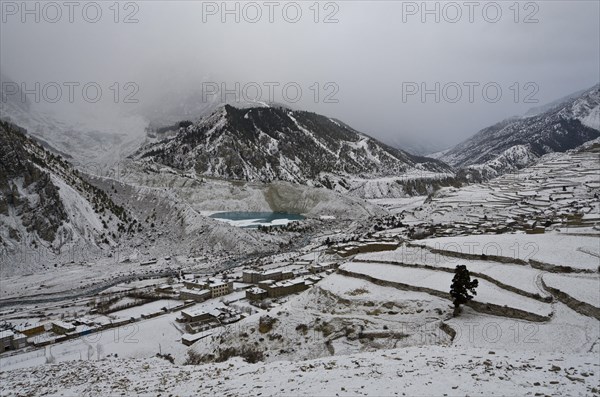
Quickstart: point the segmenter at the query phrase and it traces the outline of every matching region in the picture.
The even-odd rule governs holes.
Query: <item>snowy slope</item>
[[[565,101],[551,106],[540,113],[520,118],[511,118],[482,130],[471,138],[443,154],[438,158],[457,168],[466,168],[465,173],[475,180],[489,179],[503,173],[513,171],[531,163],[544,154],[554,152],[564,152],[600,136],[600,86],[596,86],[574,97],[568,97]]]
[[[248,254],[260,250],[267,250],[282,242],[274,237],[258,236],[250,232],[231,227],[203,216],[173,192],[164,188],[130,185],[114,179],[91,176],[79,172],[60,156],[52,154],[26,135],[25,131],[9,123],[0,122],[0,227],[1,271],[3,276],[44,271],[56,264],[96,261],[110,257],[130,254],[136,251],[143,251],[141,259],[169,255],[173,252],[191,252],[204,251]]]
[[[24,128],[43,146],[64,157],[81,170],[91,173],[106,175],[110,169],[118,166],[118,162],[125,158],[139,148],[146,141],[146,130],[148,123],[145,117],[135,114],[129,107],[125,113],[104,109],[100,106],[96,106],[91,109],[73,107],[69,112],[59,113],[52,108],[44,109],[39,104],[30,102],[26,96],[22,99],[20,92],[15,94],[2,92],[4,86],[0,83],[0,120],[5,120]],[[13,83],[9,77],[1,75],[0,82]]]
[[[12,124],[0,122],[0,231],[2,255],[2,273],[6,274],[15,271],[33,270],[50,265],[54,262],[70,261],[75,251],[87,250],[91,252],[111,247],[118,236],[125,232],[125,227],[131,220],[125,210],[113,202],[107,194],[93,186],[59,156],[53,155],[27,136],[23,130]]]
[[[311,360],[302,362],[284,362],[249,364],[238,358],[220,364],[199,366],[175,366],[162,359],[82,361],[66,365],[57,364],[38,367],[31,369],[0,372],[2,394],[7,396],[20,395],[59,394],[84,396],[121,394],[130,395],[235,395],[258,396],[285,395],[307,396],[394,395],[426,396],[439,395],[522,395],[527,392],[549,395],[595,395],[598,367],[596,353],[575,354],[518,352],[493,354],[489,348],[455,348],[426,346],[391,350],[383,354],[376,352]]]
[[[341,122],[317,114],[277,107],[236,108],[225,104],[199,122],[180,130],[176,137],[143,147],[133,158],[150,163],[157,163],[201,176],[234,180],[270,182],[279,180],[342,191],[353,190],[359,182],[354,183],[353,179],[365,179],[397,177],[392,183],[401,185],[403,176],[417,173],[426,185],[430,179],[439,180],[439,174],[452,178],[453,174],[447,165],[436,160],[418,157],[390,147],[349,127]]]

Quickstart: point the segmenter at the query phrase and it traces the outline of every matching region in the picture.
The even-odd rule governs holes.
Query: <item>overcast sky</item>
[[[119,82],[119,105],[110,107],[126,113],[149,108],[179,106],[177,101],[225,82],[231,90],[240,82],[240,93],[254,99],[257,85],[262,87],[262,100],[269,100],[269,83],[279,83],[272,88],[277,102],[339,118],[359,130],[391,143],[427,142],[439,149],[458,143],[488,125],[597,83],[600,78],[600,10],[598,1],[557,1],[515,2],[426,3],[431,13],[423,13],[422,2],[376,1],[299,2],[292,4],[273,2],[271,7],[260,1],[244,7],[245,3],[227,2],[227,7],[240,12],[222,15],[222,2],[180,1],[119,2],[118,16],[113,1],[97,2],[103,14],[98,18],[96,6],[77,2],[72,11],[73,22],[69,23],[69,8],[59,1],[57,7],[27,2],[31,10],[38,6],[40,22],[35,21],[36,14],[23,14],[22,2],[2,2],[0,67],[3,74],[18,82],[34,83],[97,82],[103,90],[102,101],[88,107],[90,112],[108,106],[106,98],[114,94],[111,83]],[[66,101],[66,87],[61,100],[53,106],[64,112],[74,111],[76,105]],[[123,103],[127,93],[140,101],[139,105]],[[297,87],[302,88],[302,96],[295,102]],[[81,101],[79,88],[75,90],[75,102]],[[432,92],[421,98],[422,87]],[[133,81],[140,92],[127,85]],[[287,99],[282,93],[287,83]],[[40,105],[51,106],[42,98]]]

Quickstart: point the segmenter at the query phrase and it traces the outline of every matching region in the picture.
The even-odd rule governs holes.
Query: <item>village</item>
[[[305,245],[259,257],[235,258],[170,254],[161,258],[143,257],[119,264],[122,270],[115,279],[97,292],[63,299],[30,300],[1,309],[0,353],[4,367],[17,368],[70,360],[101,360],[108,357],[162,357],[180,364],[185,363],[190,349],[202,352],[208,358],[223,334],[243,337],[259,326],[262,318],[278,318],[291,304],[298,313],[298,323],[286,321],[292,331],[288,338],[296,343],[297,333],[308,327],[314,333],[321,329],[314,312],[315,308],[322,315],[344,310],[357,310],[357,319],[366,314],[372,324],[358,333],[361,347],[367,335],[397,335],[382,327],[392,327],[397,323],[381,319],[372,323],[379,312],[403,317],[386,302],[379,308],[352,306],[347,308],[347,297],[371,296],[370,305],[380,299],[371,283],[397,289],[393,295],[426,292],[437,299],[446,297],[456,260],[467,261],[470,269],[482,280],[479,309],[482,313],[547,322],[551,318],[549,301],[559,298],[579,312],[598,315],[587,297],[567,288],[574,278],[579,283],[592,283],[599,272],[593,246],[600,227],[598,190],[600,183],[590,178],[597,170],[596,156],[592,153],[570,155],[583,166],[575,172],[562,158],[551,158],[519,174],[506,175],[484,184],[466,186],[460,189],[448,188],[427,197],[381,201],[377,203],[388,210],[388,215],[349,224],[333,219],[314,221],[311,231],[295,232]],[[414,308],[416,324],[435,317],[444,324],[444,301],[438,307],[419,318],[420,308]],[[554,260],[552,245],[558,240],[578,262]],[[291,345],[278,350],[274,346],[281,341],[258,332],[256,343],[273,343],[273,351],[292,351]],[[323,296],[339,296],[337,306],[330,309],[318,300]],[[338,348],[347,350],[355,341],[347,337]],[[349,325],[344,326],[332,335],[345,335]],[[52,286],[45,282],[35,286],[42,291]],[[322,349],[316,344],[306,354]],[[525,249],[534,245],[535,255]],[[300,230],[294,222],[288,229]],[[319,338],[305,343],[323,343]],[[558,291],[554,299],[549,291]],[[465,255],[465,247],[473,252]]]
[[[151,278],[134,283],[117,285],[88,300],[84,312],[78,311],[77,316],[62,313],[57,319],[49,310],[44,313],[50,320],[35,322],[6,322],[0,335],[0,353],[14,354],[30,351],[77,338],[95,339],[94,334],[113,330],[124,329],[138,322],[174,313],[177,328],[182,332],[181,343],[187,347],[207,335],[205,331],[237,322],[251,314],[272,307],[281,298],[304,291],[320,281],[324,275],[331,274],[339,264],[334,262],[318,263],[313,260],[299,260],[292,263],[270,263],[265,270],[260,267],[236,269],[211,276],[181,272],[175,277]]]
[[[376,236],[394,236],[401,232],[410,239],[514,233],[541,234],[552,231],[595,227],[600,221],[599,209],[600,204],[597,162],[599,147],[593,147],[588,150],[570,154],[568,158],[558,156],[549,158],[523,170],[501,176],[487,182],[456,188],[443,189],[421,201],[417,201],[408,206],[400,206],[393,200],[382,200],[377,202],[393,214],[376,220],[371,230]]]

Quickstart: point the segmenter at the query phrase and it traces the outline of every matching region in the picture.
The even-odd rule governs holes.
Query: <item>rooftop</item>
[[[18,331],[22,331],[31,329],[39,327],[44,326],[44,323],[37,323],[33,324],[20,324],[15,327],[16,330]]]
[[[53,321],[52,324],[58,327],[66,329],[75,329],[75,326],[72,324],[67,322],[56,320],[58,321]]]
[[[247,290],[251,293],[256,294],[266,293],[267,291],[264,290],[264,289],[256,287],[254,287]]]
[[[276,269],[272,270],[269,270],[264,272],[263,275],[268,275],[281,273],[281,270],[277,270]]]
[[[183,288],[183,289],[180,290],[180,293],[184,293],[191,294],[195,295],[202,296],[206,294],[210,294],[210,291],[205,289],[201,290],[199,290]]]
[[[192,317],[201,316],[205,314],[209,314],[215,317],[216,317],[221,314],[220,310],[216,308],[206,310],[201,308],[191,308],[193,309],[189,309],[183,310],[180,312],[184,315],[186,315]]]
[[[5,331],[0,331],[0,339],[8,338],[9,337],[13,337],[15,335],[13,331],[9,330],[3,330]]]

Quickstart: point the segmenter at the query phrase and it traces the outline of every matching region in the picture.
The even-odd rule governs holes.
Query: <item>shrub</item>
[[[277,320],[277,319],[267,315],[265,316],[261,316],[259,320],[259,332],[264,334],[270,332],[272,329]]]
[[[347,295],[355,296],[369,293],[369,291],[367,289],[363,288],[357,288],[353,290],[348,292],[347,291]]]

